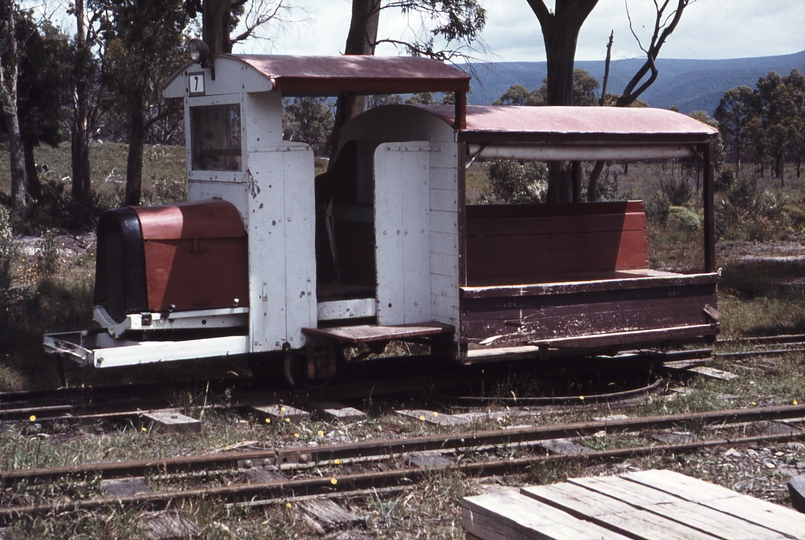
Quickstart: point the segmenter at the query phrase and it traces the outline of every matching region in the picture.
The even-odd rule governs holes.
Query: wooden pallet
[[[571,479],[566,483],[509,490],[503,492],[466,498],[462,501],[463,523],[468,539],[495,540],[551,539],[556,540],[602,539],[727,540],[805,539],[805,515],[785,507],[737,493],[731,490],[667,470],[649,470],[620,476]]]

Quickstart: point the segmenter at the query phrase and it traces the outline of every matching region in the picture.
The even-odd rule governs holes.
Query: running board
[[[302,332],[307,336],[322,338],[352,345],[373,342],[397,340],[453,334],[455,333],[455,326],[436,322],[425,323],[400,325],[371,325],[345,326],[329,328],[303,328]]]

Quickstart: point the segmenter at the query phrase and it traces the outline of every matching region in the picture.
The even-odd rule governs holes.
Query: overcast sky
[[[805,49],[805,0],[697,0],[687,8],[678,27],[662,49],[661,58],[708,59],[766,56],[794,53]],[[255,42],[234,52],[306,55],[334,55],[343,51],[349,24],[351,0],[288,0],[300,8],[286,16],[301,23],[287,25],[281,30],[274,29],[273,40]],[[538,21],[525,0],[480,0],[487,11],[487,24],[483,34],[487,54],[475,54],[479,59],[489,61],[537,61],[546,59]],[[581,30],[576,57],[579,61],[604,59],[609,34],[614,29],[613,59],[643,56],[630,30],[624,0],[600,0]],[[649,41],[654,21],[654,2],[650,0],[628,0],[634,29],[645,45]],[[406,39],[407,27],[419,27],[419,19],[406,19],[397,13],[390,12],[382,16],[380,35],[400,39]],[[398,54],[392,47],[378,49],[378,54],[393,55]],[[548,7],[553,7],[553,1],[547,0]]]

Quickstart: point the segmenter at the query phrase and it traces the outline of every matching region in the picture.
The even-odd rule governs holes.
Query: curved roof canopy
[[[470,76],[457,68],[430,59],[418,57],[383,57],[350,55],[325,57],[321,56],[237,55],[221,55],[212,58],[212,65],[218,70],[227,67],[234,73],[238,71],[233,63],[265,80],[262,85],[256,85],[254,90],[244,86],[245,91],[265,91],[265,81],[270,82],[270,90],[281,92],[285,96],[335,96],[343,93],[366,94],[414,93],[419,92],[469,92]],[[166,89],[180,76],[197,64],[184,65],[166,84]]]
[[[710,142],[718,136],[718,130],[688,116],[668,110],[647,108],[585,107],[468,106],[466,110],[466,128],[461,130],[460,139],[469,143],[527,144],[694,144]],[[450,106],[420,106],[450,124],[454,123],[454,108]]]

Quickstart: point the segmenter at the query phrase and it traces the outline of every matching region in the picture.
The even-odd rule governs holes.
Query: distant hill
[[[712,115],[724,93],[730,89],[744,84],[754,89],[759,78],[765,76],[772,70],[782,75],[788,75],[793,68],[805,73],[805,50],[794,54],[779,56],[717,60],[658,59],[657,64],[659,72],[657,80],[640,98],[653,107],[666,108],[676,105],[683,114],[702,109]],[[472,64],[475,72],[472,83],[472,92],[469,96],[469,104],[490,104],[497,99],[512,85],[521,84],[530,91],[542,85],[547,73],[545,62],[499,62]],[[611,64],[608,92],[619,94],[642,63],[642,59],[614,60]],[[601,82],[604,72],[604,61],[576,61],[576,67],[587,71]]]

